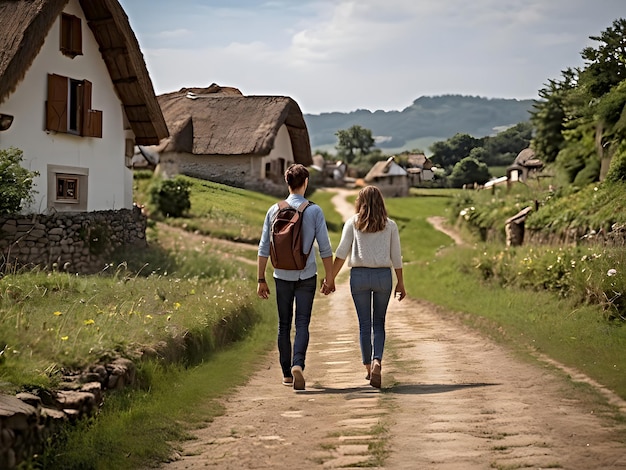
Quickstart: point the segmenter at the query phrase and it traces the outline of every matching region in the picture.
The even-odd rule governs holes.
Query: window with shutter
[[[91,109],[92,99],[92,83],[87,80],[77,80],[54,74],[48,74],[48,100],[46,104],[46,130],[68,133],[90,137],[102,138],[102,111]]]
[[[73,58],[78,55],[82,55],[82,40],[81,21],[78,17],[64,13],[61,14],[61,28],[60,49],[63,54]]]

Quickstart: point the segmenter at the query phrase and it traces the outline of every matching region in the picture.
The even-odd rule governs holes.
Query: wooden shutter
[[[61,132],[67,132],[68,120],[68,78],[54,74],[48,74],[48,97],[46,105],[46,130]]]
[[[61,17],[61,28],[60,49],[62,53],[72,58],[73,58],[77,55],[82,55],[82,34],[81,19],[75,16],[63,13]]]
[[[71,49],[74,55],[82,55],[82,34],[81,19],[77,17],[73,16],[72,21],[71,32],[72,30],[71,39]]]
[[[92,84],[89,80],[84,80],[82,86],[82,104],[81,115],[82,119],[81,132],[81,136],[97,137],[102,138],[102,111],[99,111],[91,109],[92,105]]]

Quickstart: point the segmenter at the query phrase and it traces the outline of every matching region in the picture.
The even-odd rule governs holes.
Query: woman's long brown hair
[[[355,204],[357,215],[355,226],[359,231],[369,233],[382,231],[386,227],[387,221],[387,213],[382,194],[378,188],[374,186],[367,186],[359,191]]]

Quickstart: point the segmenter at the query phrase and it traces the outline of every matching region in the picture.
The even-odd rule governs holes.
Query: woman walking
[[[380,388],[382,381],[381,363],[383,357],[385,338],[385,318],[392,290],[400,302],[406,295],[403,278],[401,250],[399,234],[396,223],[388,217],[382,193],[376,186],[367,186],[359,192],[355,205],[356,213],[344,225],[340,242],[335,254],[332,277],[322,286],[322,292],[326,294],[334,291],[335,279],[349,254],[350,278],[351,292],[358,318],[360,343],[363,363],[367,371],[367,379],[373,387]],[[395,272],[397,281],[395,289],[393,289],[392,268]]]

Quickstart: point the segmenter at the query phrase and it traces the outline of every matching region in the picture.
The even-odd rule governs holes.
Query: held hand
[[[327,281],[325,278],[321,283],[321,287],[320,292],[325,295],[329,295],[331,293],[335,291],[334,280],[332,281]]]
[[[263,299],[268,299],[270,294],[270,290],[268,284],[266,283],[258,283],[257,288],[257,296]]]
[[[403,284],[399,284],[397,285],[396,286],[394,296],[399,300],[397,301],[402,301],[406,296],[406,291]]]

